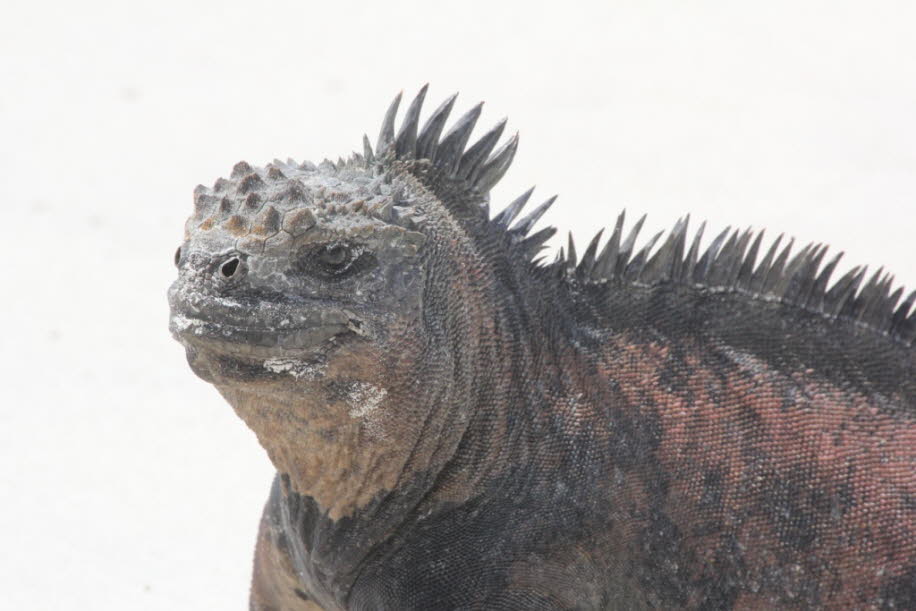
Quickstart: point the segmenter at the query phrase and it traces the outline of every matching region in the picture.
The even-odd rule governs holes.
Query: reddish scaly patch
[[[635,509],[629,513],[637,518],[626,531],[660,532],[659,515],[672,524],[669,535],[648,535],[641,549],[671,554],[668,579],[690,593],[681,603],[697,604],[712,593],[743,609],[782,603],[852,608],[879,606],[890,587],[911,575],[916,561],[916,423],[899,409],[880,409],[879,401],[893,406],[900,398],[868,396],[838,387],[810,370],[787,375],[748,355],[706,346],[682,347],[676,355],[667,347],[619,338],[609,345],[598,374],[618,383],[627,411],[657,422],[658,442],[653,464],[636,468],[621,486]]]

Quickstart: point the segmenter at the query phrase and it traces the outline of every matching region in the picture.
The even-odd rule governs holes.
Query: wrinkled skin
[[[193,371],[216,387],[255,433],[277,469],[258,537],[251,597],[252,609],[915,608],[916,599],[916,367],[912,347],[857,324],[780,303],[697,286],[590,283],[560,269],[524,259],[505,227],[480,215],[486,196],[431,162],[388,159],[382,161],[256,168],[241,163],[212,189],[199,189],[176,262],[180,273],[169,294],[172,332],[184,345]]]

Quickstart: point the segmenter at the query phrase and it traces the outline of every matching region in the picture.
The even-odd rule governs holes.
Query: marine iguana
[[[637,249],[641,219],[626,233],[622,213],[601,249],[599,233],[579,255],[572,239],[553,261],[538,256],[555,228],[533,229],[554,197],[517,221],[531,190],[491,217],[488,193],[510,165],[518,143],[517,134],[497,148],[506,120],[467,146],[482,106],[476,105],[441,136],[456,96],[449,97],[419,128],[424,86],[394,132],[400,94],[385,115],[377,144],[336,163],[274,162],[262,168],[240,162],[211,188],[197,187],[183,243],[174,257],[180,275],[169,291],[172,333],[183,344],[193,372],[214,385],[258,437],[277,470],[259,530],[250,603],[252,609],[355,609],[916,608],[916,313],[889,275],[856,267],[831,284],[839,255],[825,263],[826,246],[763,246],[763,232],[725,230],[701,250],[702,228],[689,240],[686,218],[678,222],[656,250],[661,233]]]

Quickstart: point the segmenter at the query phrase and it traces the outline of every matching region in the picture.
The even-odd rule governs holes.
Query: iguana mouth
[[[251,326],[245,327],[216,322],[177,313],[172,315],[170,322],[170,331],[177,340],[185,344],[215,352],[226,353],[240,357],[265,358],[312,353],[322,353],[360,335],[361,326],[357,321],[296,327],[274,328]]]
[[[174,338],[187,346],[203,351],[250,359],[261,359],[282,356],[297,356],[313,354],[323,354],[349,340],[365,335],[365,328],[356,314],[341,304],[322,300],[310,300],[305,304],[292,305],[264,299],[251,303],[238,298],[214,297],[195,292],[176,282],[170,291],[171,314],[169,328]]]
[[[247,384],[278,378],[301,378],[303,370],[323,367],[331,353],[360,338],[359,328],[341,324],[333,324],[277,330],[258,327],[232,326],[174,313],[169,324],[174,337],[185,346],[188,363],[196,374],[207,382],[228,384],[239,383]],[[293,365],[291,370],[286,364],[287,360]]]

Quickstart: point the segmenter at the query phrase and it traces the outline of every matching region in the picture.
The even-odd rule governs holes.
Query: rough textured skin
[[[258,535],[251,609],[528,609],[749,608],[916,609],[916,379],[914,293],[906,299],[880,271],[863,284],[863,268],[829,283],[837,258],[822,265],[826,248],[809,245],[794,255],[774,244],[758,263],[763,234],[724,232],[701,253],[698,235],[688,244],[686,220],[679,222],[659,247],[633,248],[641,222],[625,236],[622,217],[600,251],[598,235],[578,258],[573,241],[551,264],[534,258],[554,229],[531,230],[552,199],[517,222],[530,191],[490,219],[487,193],[512,162],[517,137],[493,152],[504,123],[466,147],[481,107],[475,107],[439,138],[455,97],[449,99],[418,129],[424,86],[394,133],[399,96],[385,118],[377,146],[338,163],[273,163],[258,169],[241,162],[212,188],[199,187],[176,262],[181,273],[169,292],[172,332],[185,346],[193,371],[216,387],[257,435],[278,470]]]

